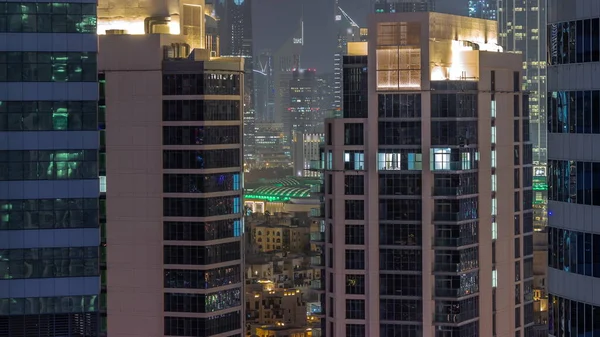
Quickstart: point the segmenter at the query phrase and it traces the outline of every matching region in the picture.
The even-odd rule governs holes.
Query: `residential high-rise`
[[[597,69],[600,64],[600,4],[595,1],[579,1],[569,2],[550,0],[548,4],[547,44],[548,48],[548,91],[547,95],[548,129],[548,263],[547,286],[549,294],[549,336],[596,336],[600,334],[600,297],[597,290],[600,286],[600,228],[597,223],[600,216],[600,196],[598,192],[596,178],[600,179],[600,156],[595,147],[600,138],[600,120],[598,112],[600,108],[600,87]]]
[[[142,35],[123,34],[128,26],[119,24],[120,17],[112,18],[102,6],[104,24],[114,27],[99,38],[100,57],[98,67],[103,79],[103,100],[106,118],[104,137],[106,168],[106,243],[107,335],[139,337],[236,335],[242,333],[244,309],[243,305],[242,202],[242,126],[244,86],[244,67],[242,58],[233,57],[219,58],[210,56],[210,50],[191,46],[205,39],[191,32],[204,32],[203,20],[193,21],[196,15],[204,16],[203,0],[173,1],[168,11],[161,11],[161,7],[135,7],[139,18],[145,23]],[[176,13],[180,13],[181,30],[176,23]],[[122,2],[124,12],[129,3]]]
[[[374,13],[389,13],[410,12],[435,11],[435,0],[373,0],[374,8]]]
[[[326,119],[324,148],[325,238],[325,297],[323,301],[326,336],[529,336],[533,323],[532,276],[533,240],[531,144],[529,138],[529,113],[526,96],[521,89],[521,55],[502,53],[497,43],[496,22],[453,15],[422,13],[371,14],[368,43],[349,43],[349,54],[344,57],[344,104],[340,118]]]
[[[497,20],[497,6],[498,0],[468,0],[468,16],[471,17],[486,19],[491,20]]]
[[[0,2],[0,275],[0,336],[12,337],[63,336],[99,336],[99,312],[103,302],[100,297],[99,257],[100,253],[98,153],[99,141],[97,114],[98,87],[97,68],[96,1],[62,1],[58,3],[22,0],[17,2]]]

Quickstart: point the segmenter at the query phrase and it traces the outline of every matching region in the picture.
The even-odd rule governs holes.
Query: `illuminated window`
[[[432,148],[431,151],[432,162],[431,163],[431,170],[450,170],[451,166],[451,148]]]

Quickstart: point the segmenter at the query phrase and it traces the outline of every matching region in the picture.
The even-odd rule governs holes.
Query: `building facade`
[[[368,43],[349,44],[349,55],[344,58],[344,82],[349,89],[340,118],[326,120],[326,140],[324,148],[325,238],[325,267],[324,330],[326,336],[530,336],[533,324],[533,254],[532,165],[527,98],[521,89],[521,59],[519,55],[503,53],[497,44],[496,23],[492,21],[434,13],[373,14],[370,19]]]
[[[588,0],[568,2],[548,0],[548,94],[548,207],[549,211],[548,226],[548,275],[549,309],[548,316],[549,336],[594,336],[600,334],[600,297],[596,289],[600,288],[600,261],[598,257],[600,249],[600,228],[595,221],[600,214],[600,197],[596,197],[595,178],[600,171],[600,156],[593,146],[599,139],[600,121],[597,117],[600,104],[600,80],[597,75],[597,69],[600,64],[600,3]]]
[[[99,260],[100,250],[98,155],[99,143],[97,112],[98,91],[97,74],[96,1],[66,1],[55,3],[23,0],[18,2],[0,2],[0,257],[0,335],[9,337],[24,336],[98,336],[100,332],[100,307],[105,303],[100,294]]]
[[[210,56],[210,50],[192,46],[199,41],[207,41],[194,32],[204,32],[203,19],[195,23],[188,16],[203,15],[203,1],[191,1],[187,3],[175,2],[163,16],[153,17],[159,9],[136,7],[138,18],[145,22],[143,34],[124,34],[128,28],[138,23],[134,18],[120,29],[119,19],[111,16],[119,12],[114,6],[100,7],[103,12],[103,25],[112,27],[100,37],[99,47],[102,51],[98,69],[101,74],[106,124],[104,136],[106,187],[106,252],[107,336],[185,336],[242,335],[244,309],[242,236],[242,129],[244,85],[243,59],[232,57],[219,58]]]
[[[389,13],[412,12],[416,12],[435,11],[435,4],[436,0],[373,0],[374,8],[374,13]]]
[[[497,6],[498,0],[468,0],[468,16],[478,18],[490,20],[497,20]]]

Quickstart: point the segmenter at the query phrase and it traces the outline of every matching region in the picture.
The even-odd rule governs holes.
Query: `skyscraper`
[[[534,228],[539,231],[543,230],[546,225],[547,215],[547,189],[544,183],[546,179],[547,144],[546,97],[546,51],[543,46],[546,39],[546,0],[512,0],[498,2],[498,18],[499,40],[501,45],[507,52],[523,54],[523,89],[529,92],[529,107],[531,114],[531,136],[533,147],[534,178],[536,189],[534,200],[535,218]]]
[[[547,106],[548,118],[548,252],[549,336],[595,336],[600,334],[600,298],[596,292],[600,287],[600,229],[598,225],[600,198],[598,193],[596,178],[600,179],[600,156],[595,148],[600,140],[600,95],[597,69],[600,64],[600,8],[596,1],[580,1],[574,2],[548,1],[548,94]]]
[[[166,2],[166,9],[148,2],[143,8],[136,3],[120,2],[120,11],[113,5],[99,7],[103,26],[112,26],[99,39],[100,50],[99,67],[103,80],[103,100],[106,117],[105,145],[106,157],[106,285],[108,296],[107,335],[140,337],[237,335],[242,333],[243,316],[242,225],[242,109],[244,89],[243,57],[210,57],[210,50],[199,48],[206,40],[195,32],[204,32],[204,20],[193,21],[199,16],[204,17],[203,0]],[[124,25],[122,16],[112,17],[117,12],[135,12],[137,20],[132,18]],[[142,34],[126,34],[127,28],[139,24],[144,22]]]
[[[502,53],[497,43],[496,22],[436,13],[373,14],[370,19],[368,43],[351,43],[344,59],[344,103],[341,118],[326,119],[324,152],[325,228],[325,330],[327,336],[529,336],[532,323],[532,261],[533,257],[531,187],[531,146],[528,129],[529,111],[521,87],[521,55]]]
[[[96,1],[82,1],[42,2],[25,0],[17,2],[0,2],[0,297],[0,335],[8,337],[25,336],[98,336],[100,301],[99,253],[100,239],[99,216],[98,141],[97,102],[98,98],[97,67]]]
[[[486,19],[491,20],[497,20],[497,6],[498,0],[468,0],[468,16],[471,17]]]
[[[215,2],[214,7],[218,20],[220,48],[220,57],[240,57],[244,58],[245,73],[244,82],[244,136],[244,150],[246,158],[251,159],[255,154],[255,128],[254,85],[253,79],[254,77],[252,15],[252,0],[210,0]]]

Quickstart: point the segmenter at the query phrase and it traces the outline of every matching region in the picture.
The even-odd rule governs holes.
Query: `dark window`
[[[455,200],[449,199],[438,199],[434,201],[434,221],[453,221],[476,220],[478,217],[478,198],[468,198]]]
[[[345,220],[364,220],[365,212],[365,205],[364,200],[345,200]]]
[[[513,132],[514,138],[514,142],[519,142],[520,138],[521,131],[520,128],[520,122],[517,118],[517,120],[514,120]]]
[[[344,145],[364,145],[364,124],[360,123],[345,123],[344,126]]]
[[[380,245],[412,246],[420,246],[422,242],[422,232],[421,225],[411,224],[398,224],[380,223],[380,228],[379,232],[380,236]]]
[[[242,293],[240,287],[211,293],[203,294],[177,293],[164,293],[164,312],[206,313],[217,311],[224,310],[241,305],[241,301]]]
[[[514,95],[513,102],[514,117],[520,117],[520,111],[521,103],[520,105],[519,95]]]
[[[364,319],[365,317],[365,300],[346,299],[346,319]]]
[[[241,221],[238,219],[229,219],[207,222],[164,222],[163,226],[164,230],[163,240],[180,241],[204,241],[221,239],[241,236]]]
[[[493,93],[496,90],[495,85],[495,71],[491,71],[490,74],[490,89]]]
[[[355,175],[345,175],[344,180],[345,178],[345,195],[365,195],[364,175],[353,174]]]
[[[222,150],[163,150],[163,169],[206,169],[215,168],[236,167],[240,166],[240,149],[226,149]]]
[[[514,165],[520,165],[521,161],[520,158],[520,150],[519,145],[515,145],[514,148]],[[525,164],[524,162],[523,164]]]
[[[163,126],[163,145],[209,145],[232,144],[240,144],[240,126]]]
[[[327,123],[327,128],[326,139],[327,145],[332,145],[333,132],[332,131],[332,123]]]
[[[240,102],[237,100],[163,100],[163,121],[236,121],[241,120],[241,115]]]
[[[346,294],[364,294],[365,292],[365,276],[363,275],[354,275],[350,274],[352,275],[347,275],[345,276],[346,280]]]
[[[94,179],[98,178],[98,150],[56,150],[52,151],[42,150],[31,150],[29,151],[0,151],[0,181],[25,180],[65,180]]]
[[[404,195],[408,196],[412,195],[419,196],[421,195],[421,174],[379,174],[379,195]]]
[[[401,324],[380,324],[380,332],[379,336],[384,337],[396,337],[400,336],[405,337],[418,337],[423,335],[421,326],[417,324],[410,325],[405,323]],[[461,334],[457,336],[462,336]]]
[[[379,199],[379,216],[380,220],[388,220],[411,221],[421,221],[421,213],[422,211],[421,200],[417,199]]]
[[[520,188],[520,170],[519,168],[515,168],[514,171],[514,188],[516,189]]]
[[[342,96],[343,116],[345,118],[366,118],[368,114],[368,83],[367,60],[366,56],[343,56],[343,85]]]
[[[98,124],[97,117],[98,113],[96,101],[7,101],[0,103],[0,131],[94,131],[98,129]]]
[[[241,259],[240,250],[241,246],[239,242],[231,242],[222,244],[207,246],[178,246],[164,245],[164,264],[197,265],[205,265],[237,260]]]
[[[25,298],[11,299],[11,307],[20,309],[20,311],[11,315],[4,313],[0,319],[0,336],[12,337],[17,336],[38,336],[42,335],[51,336],[74,336],[75,331],[79,337],[93,337],[98,336],[98,331],[101,325],[99,312],[97,311],[98,303],[97,298],[100,296],[85,296],[85,301],[80,300],[82,296],[49,297],[45,298]],[[49,313],[45,310],[53,311],[59,308],[72,308],[73,313]],[[23,309],[31,302],[41,303],[28,310],[26,315],[23,314]],[[56,303],[69,303],[72,305],[61,305]],[[39,314],[38,310],[44,309],[45,312]],[[46,332],[40,332],[39,329],[47,329]]]
[[[99,250],[97,246],[92,247],[72,247],[29,249],[17,249],[1,250],[2,262],[0,262],[0,279],[14,279],[47,278],[74,277],[99,276]]]
[[[422,271],[422,257],[421,250],[415,249],[380,249],[380,270],[403,271]]]
[[[240,283],[242,272],[239,265],[226,267],[204,270],[164,269],[164,288],[170,288],[193,289],[206,289],[230,285]]]
[[[386,274],[382,273],[380,275],[380,295],[403,296],[422,296],[422,279],[421,275]]]
[[[47,229],[86,228],[97,228],[99,223],[99,203],[97,198],[87,198],[85,199],[33,199],[11,200],[0,200],[0,230]]]
[[[224,314],[218,314],[210,317],[204,318],[164,317],[164,334],[170,336],[187,336],[191,337],[196,336],[207,336],[220,334],[239,329],[241,328],[242,319],[242,315],[240,311],[236,311]]]
[[[379,144],[382,145],[421,145],[421,121],[408,121],[406,122],[379,122],[378,130]]]
[[[521,215],[518,214],[514,215],[514,235],[519,235],[521,232],[520,228],[521,228],[520,220],[520,216]]]
[[[516,92],[520,91],[520,80],[521,74],[519,71],[515,71],[514,73],[513,71],[513,91]]]
[[[365,236],[364,225],[345,225],[345,244],[354,245],[363,245],[365,241],[364,240]]]
[[[521,238],[515,238],[515,259],[517,259],[521,257]]]
[[[465,146],[478,144],[478,128],[477,121],[431,121],[431,145],[458,145]]]
[[[361,324],[347,324],[346,327],[346,332],[345,336],[348,337],[362,337],[366,336],[366,332],[365,325]]]
[[[200,198],[163,198],[163,215],[166,217],[200,217],[215,216],[231,214],[237,214],[241,213],[241,204],[240,197],[235,197],[230,196],[226,197]]]
[[[417,118],[421,117],[421,94],[378,94],[378,112],[380,118]]]
[[[365,254],[364,250],[346,250],[345,253],[345,269],[351,270],[353,269],[360,270],[364,270],[365,268]]]
[[[396,299],[382,299],[380,301],[380,319],[388,321],[422,321],[422,304],[420,300]]]
[[[241,179],[239,173],[226,173],[222,174],[163,174],[163,193],[207,193],[241,190]]]
[[[0,52],[0,82],[97,82],[98,77],[97,66],[97,54],[90,52]],[[20,15],[16,17],[21,21]],[[65,14],[64,21],[68,17]],[[0,19],[0,26],[3,24]]]
[[[461,94],[431,94],[431,118],[463,118],[478,117],[478,100],[476,94],[468,94],[465,93]]]
[[[521,312],[520,307],[516,307],[515,310],[515,326],[516,328],[521,327]]]

